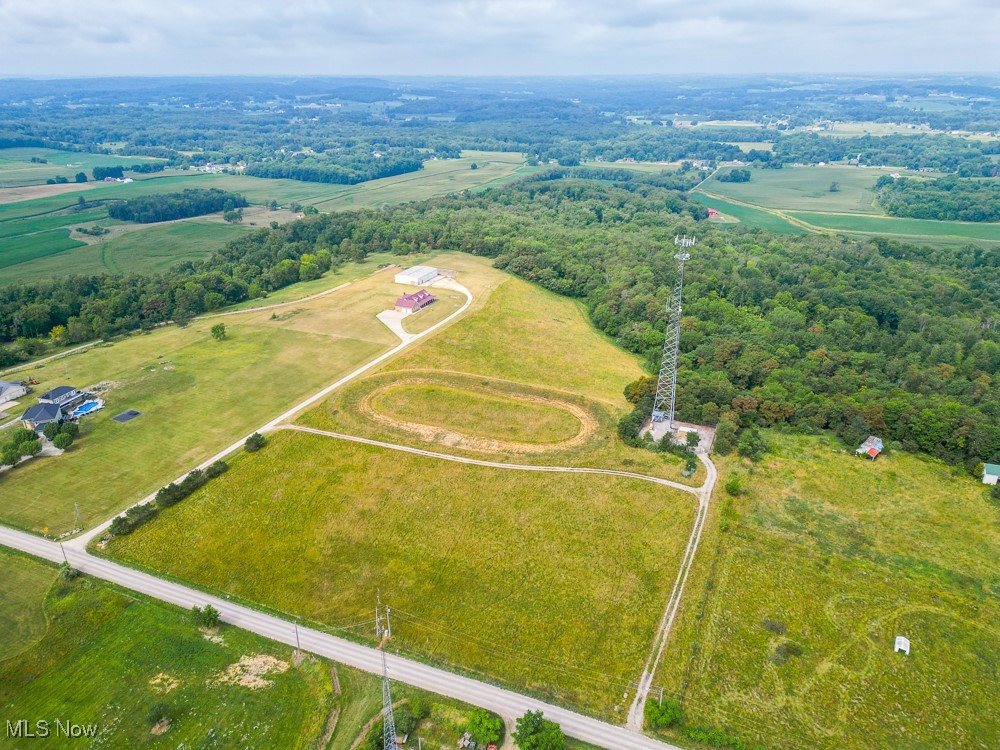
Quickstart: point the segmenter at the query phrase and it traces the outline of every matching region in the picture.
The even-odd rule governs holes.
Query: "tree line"
[[[933,180],[904,177],[894,179],[887,174],[876,180],[875,189],[879,203],[890,216],[977,222],[1000,222],[1000,183],[985,180],[965,179],[949,176]]]
[[[186,189],[180,192],[165,194],[139,196],[120,201],[109,202],[106,208],[110,217],[122,221],[128,221],[140,223],[152,223],[186,218],[224,211],[231,211],[247,207],[249,204],[243,195],[226,191],[216,188],[208,189]]]

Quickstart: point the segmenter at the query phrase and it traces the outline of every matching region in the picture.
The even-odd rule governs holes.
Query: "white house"
[[[28,388],[19,382],[5,381],[0,381],[0,403],[8,402],[22,397],[27,394]]]
[[[997,464],[985,463],[983,472],[982,481],[984,484],[991,485],[997,485],[1000,480],[1000,465]]]
[[[438,276],[438,269],[427,266],[415,266],[395,274],[394,279],[396,283],[420,286],[427,284]]]

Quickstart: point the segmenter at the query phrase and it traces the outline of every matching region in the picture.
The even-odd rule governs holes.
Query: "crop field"
[[[237,456],[230,471],[128,536],[114,539],[108,550],[118,558],[324,624],[368,621],[377,589],[392,608],[396,647],[611,717],[623,718],[627,706],[617,705],[628,681],[638,676],[676,572],[694,514],[695,502],[677,491],[638,480],[617,477],[528,473],[461,464],[286,430],[272,435],[262,452]]]
[[[595,168],[601,168],[622,169],[646,173],[658,174],[677,171],[679,162],[662,163],[658,162],[619,162],[594,161],[584,163],[584,166]]]
[[[616,422],[630,407],[623,397],[623,388],[643,374],[637,358],[621,350],[591,326],[581,305],[496,270],[477,257],[451,255],[439,263],[462,270],[458,280],[484,286],[476,298],[479,309],[360,380],[331,395],[330,400],[299,418],[299,424],[483,459],[620,469],[700,484],[703,468],[687,481],[681,475],[682,463],[675,457],[626,446],[616,435]],[[519,418],[529,410],[546,416],[546,422],[530,426]]]
[[[838,231],[871,234],[899,235],[914,238],[938,238],[965,241],[975,240],[1000,244],[1000,223],[946,221],[882,216],[868,216],[828,213],[789,212],[789,216],[809,223],[815,226]]]
[[[937,461],[893,452],[873,462],[857,458],[829,437],[798,437],[769,434],[773,449],[756,468],[728,458],[722,465],[720,485],[736,474],[743,477],[747,493],[733,500],[717,489],[715,525],[725,515],[729,530],[709,533],[659,678],[681,700],[689,725],[721,728],[750,742],[793,749],[836,748],[863,750],[901,746],[912,747],[987,748],[1000,742],[995,688],[1000,638],[997,590],[1000,541],[996,513],[981,484]],[[895,635],[908,636],[913,647],[909,656],[892,653]]]
[[[56,575],[52,567],[28,557],[0,548],[0,568],[4,572],[0,577],[0,633],[4,634],[0,642],[0,664],[27,648],[45,634],[47,625],[44,609],[45,596]]]
[[[393,283],[389,269],[327,296],[276,310],[257,311],[223,318],[228,334],[225,341],[215,341],[208,332],[215,319],[197,320],[184,329],[172,326],[104,345],[23,372],[40,380],[36,393],[64,383],[83,388],[104,382],[112,387],[101,395],[108,403],[103,411],[83,419],[80,440],[62,456],[37,458],[0,477],[0,518],[6,523],[38,532],[62,533],[74,527],[74,502],[79,502],[85,525],[93,525],[151,492],[308,395],[398,343],[398,339],[373,316],[392,305],[401,287]],[[142,416],[122,426],[110,418],[126,409],[137,409]],[[330,286],[349,278],[348,271],[329,276]]]
[[[99,166],[131,165],[142,163],[157,163],[163,160],[145,157],[123,156],[66,151],[46,148],[21,147],[0,149],[0,190],[33,185],[44,185],[46,180],[60,176],[73,180],[74,176],[79,172],[85,172],[90,179],[93,168]],[[47,163],[30,162],[32,157],[45,159]]]
[[[707,207],[723,213],[727,216],[737,219],[748,227],[756,227],[768,230],[776,234],[800,234],[809,230],[803,227],[795,225],[773,212],[752,206],[739,204],[706,195],[700,192],[691,193],[691,199]]]

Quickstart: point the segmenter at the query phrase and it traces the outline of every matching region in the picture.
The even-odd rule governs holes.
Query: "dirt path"
[[[378,412],[372,405],[372,401],[383,393],[394,388],[410,385],[438,385],[432,378],[409,377],[379,386],[365,395],[358,405],[359,413],[380,424],[414,434],[427,441],[447,446],[487,453],[540,453],[560,451],[582,444],[597,431],[598,423],[592,414],[578,405],[552,398],[523,394],[515,395],[505,391],[481,386],[468,386],[465,390],[484,393],[527,402],[547,405],[571,413],[581,424],[579,432],[570,439],[552,443],[538,443],[509,441],[464,433],[444,427],[397,419]]]

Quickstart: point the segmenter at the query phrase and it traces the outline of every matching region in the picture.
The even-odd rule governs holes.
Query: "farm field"
[[[867,216],[842,214],[789,211],[788,215],[796,219],[824,228],[838,231],[876,234],[899,235],[914,238],[937,238],[967,241],[976,240],[1000,244],[1000,223],[946,221],[882,216]]]
[[[374,315],[392,306],[402,287],[393,283],[390,268],[330,295],[274,311],[257,311],[224,318],[228,336],[225,341],[215,341],[208,332],[215,319],[196,320],[186,328],[171,326],[104,345],[22,372],[41,380],[37,393],[65,382],[81,388],[104,382],[113,386],[101,395],[108,402],[104,410],[83,420],[80,440],[64,456],[35,459],[0,477],[0,520],[36,532],[62,533],[74,527],[73,502],[79,502],[85,527],[99,522],[187,470],[298,401],[398,343],[397,339]],[[137,409],[143,416],[121,426],[110,419],[124,409]]]
[[[186,611],[91,580],[60,581],[53,566],[0,550],[5,577],[0,587],[17,580],[25,589],[0,597],[0,624],[22,616],[22,608],[29,604],[42,623],[27,650],[9,659],[10,652],[0,652],[0,722],[25,717],[68,720],[99,726],[96,746],[139,747],[163,744],[149,731],[153,722],[147,718],[155,704],[164,705],[172,721],[166,735],[171,747],[309,747],[317,744],[337,750],[348,750],[381,710],[381,685],[378,677],[308,656],[297,663],[289,647],[225,625],[212,640],[196,628]],[[429,747],[452,745],[467,725],[469,705],[394,683],[393,697],[402,712],[417,697],[427,703],[431,715],[419,724],[420,734]],[[273,659],[274,668],[261,676],[266,682],[256,687],[218,679],[243,659]],[[54,737],[46,741],[54,747],[78,747],[81,739]],[[32,747],[39,741],[7,737],[4,747]]]
[[[602,168],[623,169],[645,173],[659,174],[665,172],[672,172],[677,170],[679,162],[666,163],[652,162],[620,162],[592,161],[590,162],[585,162],[583,166],[594,168]]]
[[[0,567],[3,571],[0,581],[0,630],[4,637],[0,641],[0,664],[27,648],[45,634],[47,625],[44,609],[45,596],[56,575],[54,568],[31,558],[0,548]]]
[[[695,501],[677,491],[634,479],[584,475],[537,474],[465,465],[303,433],[284,431],[273,434],[263,451],[234,458],[231,470],[128,536],[113,539],[107,550],[117,558],[320,623],[335,624],[369,619],[377,588],[392,610],[395,647],[609,717],[622,718],[621,694],[640,672],[693,520]]]
[[[520,463],[595,467],[626,470],[698,484],[703,480],[703,467],[688,481],[681,476],[681,459],[627,446],[616,435],[617,420],[631,407],[622,396],[625,386],[644,374],[636,358],[618,348],[591,325],[583,308],[573,301],[491,268],[484,260],[470,256],[453,255],[439,262],[460,269],[476,269],[485,288],[477,297],[478,310],[383,366],[380,370],[337,391],[324,404],[302,415],[297,422],[312,427],[483,459],[516,461]],[[551,419],[551,425],[526,425],[514,416],[533,409]],[[458,413],[457,402],[469,407]],[[465,283],[467,271],[458,276]]]
[[[429,198],[468,189],[477,189],[500,184],[536,169],[526,166],[518,153],[468,151],[460,159],[429,161],[421,171],[349,186],[220,174],[172,171],[151,177],[137,175],[135,183],[94,186],[81,194],[91,206],[81,211],[77,207],[78,194],[57,194],[0,205],[0,268],[6,268],[1,283],[51,278],[72,273],[158,272],[185,260],[203,259],[226,241],[248,230],[260,209],[249,209],[244,225],[225,225],[218,216],[152,225],[128,225],[127,238],[118,236],[120,222],[109,219],[103,204],[108,200],[179,191],[188,188],[218,188],[244,194],[251,203],[265,204],[274,199],[284,206],[296,201],[325,211],[367,208]],[[112,228],[112,234],[103,242],[81,235],[69,236],[72,229],[97,223]],[[256,223],[264,226],[271,218],[284,222],[295,216],[284,211],[277,215],[261,215]]]
[[[85,172],[91,179],[93,168],[99,166],[131,165],[143,163],[157,163],[163,160],[146,157],[94,154],[45,148],[25,147],[0,149],[0,192],[6,189],[36,185],[45,185],[46,180],[60,176],[65,177],[72,181],[77,172]],[[46,159],[47,163],[30,162],[32,157]]]
[[[756,468],[730,457],[723,460],[712,519],[689,592],[658,678],[682,701],[688,726],[718,727],[751,743],[795,749],[834,748],[862,750],[899,746],[903,736],[907,747],[986,748],[1000,742],[995,685],[1000,636],[996,590],[1000,544],[995,507],[988,502],[983,485],[935,460],[893,452],[872,463],[845,452],[835,438],[768,434],[772,450]],[[747,493],[731,501],[721,487],[734,475],[742,476]],[[895,635],[907,636],[913,645],[910,656],[892,653]],[[719,532],[722,517],[729,529]]]
[[[723,213],[727,216],[735,219],[749,227],[755,227],[765,229],[777,234],[799,234],[809,231],[805,228],[791,223],[777,214],[767,210],[746,205],[742,205],[718,198],[708,196],[698,191],[691,193],[691,199],[707,207]]]

